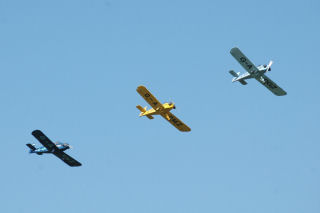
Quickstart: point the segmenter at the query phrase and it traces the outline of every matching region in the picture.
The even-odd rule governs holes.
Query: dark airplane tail
[[[33,153],[34,150],[36,150],[36,147],[33,145],[29,143],[27,144],[26,144],[30,149],[30,151],[28,152]]]

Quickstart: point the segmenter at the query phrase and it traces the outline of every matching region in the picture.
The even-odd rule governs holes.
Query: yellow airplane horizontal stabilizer
[[[146,111],[146,109],[147,107],[144,108],[139,105],[135,106],[142,112],[139,114],[140,117],[145,115],[144,114]],[[149,119],[153,119],[153,116],[149,115],[146,115]]]

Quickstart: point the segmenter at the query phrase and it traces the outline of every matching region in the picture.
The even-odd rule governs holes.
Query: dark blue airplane
[[[44,146],[42,147],[37,148],[32,144],[26,144],[30,149],[29,153],[35,153],[39,155],[41,155],[44,153],[52,153],[63,161],[70,166],[74,167],[77,166],[81,166],[81,163],[80,163],[68,155],[63,152],[66,150],[72,148],[68,143],[59,143],[61,142],[54,143],[43,133],[39,130],[32,131],[32,135]]]

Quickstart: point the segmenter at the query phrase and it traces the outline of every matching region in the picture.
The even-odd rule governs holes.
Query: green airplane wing
[[[283,96],[287,94],[285,91],[269,78],[265,75],[263,75],[259,77],[256,77],[256,81],[257,80],[263,85],[267,88],[273,93],[278,96]]]
[[[235,47],[236,48],[232,48],[230,52],[233,57],[241,64],[244,69],[245,69],[250,73],[254,73],[259,71],[257,67],[241,52],[239,48]]]

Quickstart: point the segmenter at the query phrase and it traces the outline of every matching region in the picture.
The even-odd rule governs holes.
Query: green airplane
[[[239,81],[242,85],[246,85],[248,83],[244,80],[254,78],[267,88],[273,93],[278,96],[283,96],[287,94],[287,93],[269,78],[265,75],[267,71],[271,71],[271,66],[273,62],[271,60],[268,65],[260,65],[256,67],[240,50],[239,48],[235,47],[236,48],[232,48],[230,52],[233,57],[241,64],[243,68],[247,70],[247,72],[243,74],[240,75],[240,72],[236,73],[232,70],[228,71],[233,77],[232,82],[236,82]]]

